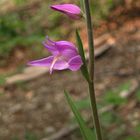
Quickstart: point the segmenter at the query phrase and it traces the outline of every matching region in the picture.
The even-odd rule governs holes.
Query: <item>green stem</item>
[[[94,83],[94,46],[93,35],[93,31],[91,17],[90,11],[89,0],[84,0],[85,9],[86,17],[87,27],[88,37],[89,53],[89,68],[90,82],[87,84],[89,84],[89,88],[90,98],[92,109],[93,117],[94,125],[96,132],[96,136],[97,140],[102,140],[102,137],[100,124],[98,114],[96,100],[95,94]]]

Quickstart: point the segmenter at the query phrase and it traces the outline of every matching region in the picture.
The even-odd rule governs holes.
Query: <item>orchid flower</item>
[[[49,67],[50,71],[50,75],[51,74],[53,70],[60,70],[69,69],[73,71],[75,71],[79,70],[82,64],[81,56],[79,55],[77,50],[75,46],[71,42],[65,41],[57,41],[55,42],[51,40],[47,37],[46,41],[44,42],[43,43],[45,47],[52,55],[46,58],[41,59],[29,62],[28,65],[37,66],[44,66]]]
[[[60,4],[58,5],[52,5],[51,7],[52,9],[63,13],[74,19],[79,19],[81,16],[81,9],[77,6],[73,4]]]

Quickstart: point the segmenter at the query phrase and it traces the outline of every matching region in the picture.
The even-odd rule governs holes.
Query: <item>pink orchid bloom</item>
[[[71,18],[75,19],[79,19],[81,16],[81,9],[77,6],[73,4],[60,4],[58,5],[52,5],[51,7],[52,9],[63,13],[67,15]]]
[[[49,67],[50,71],[50,75],[51,74],[53,70],[62,70],[69,69],[73,71],[75,71],[79,70],[83,63],[82,64],[81,56],[79,55],[77,50],[75,46],[71,42],[65,41],[57,41],[55,42],[51,40],[47,37],[46,41],[42,43],[44,44],[44,45],[52,55],[46,58],[41,59],[29,62],[28,65],[37,66],[44,66]]]

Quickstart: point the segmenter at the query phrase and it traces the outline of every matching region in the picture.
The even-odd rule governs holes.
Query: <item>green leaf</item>
[[[89,75],[86,62],[85,55],[83,47],[83,45],[82,41],[78,32],[78,30],[76,30],[76,36],[77,42],[79,53],[82,59],[83,63],[82,68],[81,66],[81,71],[86,80],[89,82]]]
[[[128,91],[129,90],[131,86],[131,82],[129,80],[128,82],[121,84],[120,85],[117,89],[116,92],[119,93],[123,91],[123,90]]]
[[[5,76],[0,76],[0,86],[4,85],[6,81],[5,78]]]
[[[85,140],[94,140],[95,139],[95,135],[93,133],[90,128],[87,127],[85,122],[78,110],[75,105],[73,100],[72,99],[66,91],[64,91],[66,98],[73,112],[77,122],[79,124],[82,135],[84,139]]]
[[[33,133],[28,131],[25,133],[25,140],[38,140],[37,136]]]
[[[84,12],[84,1],[82,0],[80,0],[80,5],[83,12]]]
[[[86,109],[90,109],[91,105],[90,104],[90,99],[88,98],[86,98],[75,102],[75,104],[78,110]]]
[[[120,85],[120,86],[113,90],[108,91],[104,94],[104,98],[103,98],[106,103],[108,104],[109,103],[115,105],[121,105],[126,103],[127,102],[126,98],[122,98],[120,95],[120,92],[127,91],[129,90],[131,85],[130,84],[132,83],[128,82],[126,83],[124,83]]]
[[[140,124],[137,124],[136,128],[135,126],[135,130],[136,132],[140,132]]]
[[[119,95],[119,93],[116,93],[112,91],[109,91],[105,94],[104,99],[105,101],[110,104],[117,105],[121,105],[125,103],[126,103],[127,100],[125,98],[121,98]]]

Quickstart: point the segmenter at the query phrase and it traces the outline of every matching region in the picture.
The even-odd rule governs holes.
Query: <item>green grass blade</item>
[[[95,138],[94,134],[90,128],[88,128],[84,120],[76,107],[73,100],[72,99],[66,91],[64,91],[66,98],[71,108],[71,109],[73,112],[77,122],[79,125],[82,135],[84,139],[85,140],[94,140]]]
[[[85,55],[83,47],[83,45],[82,41],[78,32],[78,30],[76,30],[76,36],[77,42],[79,53],[82,59],[83,63],[82,68],[81,66],[81,71],[83,75],[89,83],[89,75],[86,62]]]

